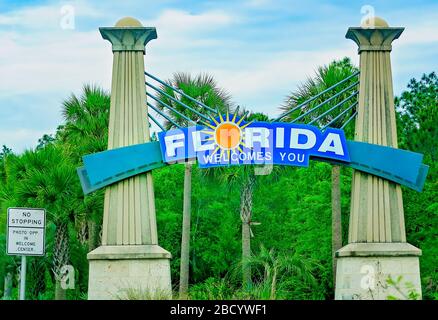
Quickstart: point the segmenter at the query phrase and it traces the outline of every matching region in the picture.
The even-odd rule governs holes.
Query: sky
[[[83,84],[95,84],[109,90],[111,86],[112,55],[110,43],[101,38],[98,27],[113,26],[117,20],[125,16],[136,17],[145,27],[156,27],[159,38],[147,43],[144,69],[162,79],[170,78],[174,72],[205,73],[213,75],[220,86],[232,95],[234,104],[272,116],[277,114],[287,95],[308,77],[313,75],[317,67],[346,56],[358,65],[357,45],[344,37],[349,26],[359,26],[363,18],[372,14],[382,17],[392,26],[401,26],[406,28],[400,38],[393,43],[392,64],[395,95],[400,94],[411,78],[419,78],[422,74],[438,70],[438,1],[391,1],[243,0],[178,0],[36,1],[32,0],[10,1],[0,0],[0,145],[6,145],[16,152],[35,147],[39,138],[45,134],[53,134],[63,121],[61,111],[62,101],[72,94],[80,95]]]

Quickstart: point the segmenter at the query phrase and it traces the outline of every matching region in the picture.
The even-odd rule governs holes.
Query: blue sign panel
[[[83,157],[84,166],[77,169],[83,191],[87,194],[121,180],[174,163],[184,162],[188,159],[197,159],[200,167],[206,168],[220,166],[254,164],[271,164],[297,166],[307,166],[310,157],[340,165],[344,165],[406,186],[418,191],[422,191],[429,167],[422,163],[423,156],[417,153],[390,147],[355,141],[347,141],[342,130],[330,128],[322,132],[315,127],[308,125],[284,123],[251,122],[246,123],[234,116],[220,116],[204,126],[197,126],[172,130],[159,133],[159,141],[150,142],[113,149],[89,155]]]
[[[300,166],[308,166],[310,156],[346,162],[350,162],[345,136],[342,130],[330,128],[323,132],[314,126],[298,124],[282,123],[254,122],[246,123],[234,117],[224,118],[222,117],[205,126],[195,126],[187,128],[176,129],[159,133],[159,139],[164,163],[174,163],[189,159],[197,159],[200,167],[205,168],[230,165],[259,164],[270,164]]]

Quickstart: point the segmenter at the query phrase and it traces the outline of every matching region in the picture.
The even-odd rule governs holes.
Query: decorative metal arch
[[[163,160],[161,149],[158,140],[147,143],[134,145],[83,156],[84,167],[77,168],[83,190],[86,194],[126,178],[167,165]],[[427,175],[428,167],[422,163],[423,155],[409,151],[373,144],[348,140],[347,145],[351,161],[346,162],[331,160],[329,162],[346,166],[381,177],[406,186],[418,191],[422,190]],[[272,121],[276,122],[289,118],[297,110],[305,111],[288,122],[292,123],[301,123],[316,126],[323,131],[329,128],[345,129],[357,115],[357,111],[359,88],[358,71],[292,108]],[[166,120],[177,129],[182,127],[173,120],[171,115],[175,114],[193,125],[200,125],[210,120],[212,116],[219,115],[219,111],[186,94],[186,93],[153,75],[145,71],[148,81],[145,82],[147,87],[155,93],[146,92],[147,96],[156,103],[145,102],[152,112],[148,112],[148,117],[160,130],[165,131],[165,125],[159,121],[158,116]],[[348,94],[348,96],[308,122],[303,121],[310,114],[338,98]],[[157,94],[164,96],[195,115],[197,120],[193,119],[182,113],[160,99]],[[200,109],[196,110],[165,92],[166,88],[198,105]],[[335,90],[339,90],[328,98],[307,110],[311,103]],[[249,112],[245,112],[241,117],[245,118]],[[321,161],[327,161],[326,159],[316,158]],[[151,80],[155,81],[158,85],[151,83]],[[397,162],[397,166],[392,165]]]

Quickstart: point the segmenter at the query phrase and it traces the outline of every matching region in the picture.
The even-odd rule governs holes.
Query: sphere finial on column
[[[132,17],[126,17],[122,18],[116,22],[115,27],[143,27],[143,26],[140,21]]]
[[[361,25],[362,28],[377,28],[381,27],[388,28],[389,26],[387,22],[382,18],[376,16],[372,16],[364,20]]]

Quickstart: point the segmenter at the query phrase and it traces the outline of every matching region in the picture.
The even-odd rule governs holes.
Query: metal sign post
[[[26,278],[26,256],[45,256],[45,226],[46,222],[45,215],[45,209],[25,208],[8,208],[8,215],[7,250],[7,255],[17,255],[21,256],[20,283],[20,300],[25,300]]]
[[[21,261],[20,280],[20,294],[19,299],[21,300],[25,300],[25,296],[26,280],[26,256],[24,255],[22,256],[21,257]]]

